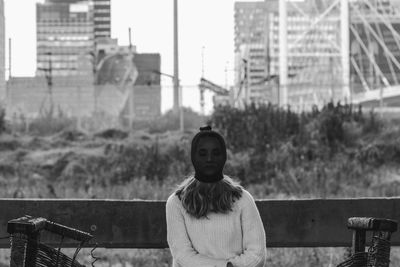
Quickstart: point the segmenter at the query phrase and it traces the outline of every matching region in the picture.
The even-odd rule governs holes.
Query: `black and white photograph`
[[[400,267],[400,262],[400,90],[400,0],[0,0],[0,267],[358,267]]]

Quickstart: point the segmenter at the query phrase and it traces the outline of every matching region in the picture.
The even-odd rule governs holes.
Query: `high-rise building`
[[[96,41],[99,38],[111,38],[111,15],[110,0],[93,0],[94,8],[94,36]]]
[[[266,0],[262,2],[235,2],[235,68],[236,72],[235,79],[235,98],[242,100],[236,103],[263,102],[278,103],[278,91],[276,87],[279,77],[279,54],[280,50],[279,41],[279,0]],[[289,52],[288,57],[288,72],[290,76],[294,76],[306,70],[309,66],[313,66],[321,60],[327,65],[322,58],[330,56],[332,43],[337,43],[339,35],[337,34],[339,23],[338,18],[327,19],[322,23],[314,26],[314,30],[307,33],[307,38],[302,38],[307,29],[315,22],[315,16],[306,16],[298,10],[311,9],[306,0],[292,5],[287,3],[287,36]],[[324,8],[322,2],[316,1],[320,9]]]
[[[5,100],[6,94],[5,71],[5,27],[4,6],[4,0],[0,0],[0,104],[4,98]]]
[[[268,75],[269,66],[268,63],[268,29],[267,25],[269,18],[270,10],[271,6],[267,6],[265,2],[235,2],[234,9],[234,36],[235,58],[235,82],[234,93],[235,104],[256,100],[260,100],[264,98],[263,89],[263,84],[259,82]],[[272,4],[276,5],[277,1]]]
[[[310,107],[314,104],[320,105],[330,101],[347,101],[343,94],[342,75],[340,21],[340,4],[329,0],[304,0],[302,1],[287,1],[287,49],[288,75],[287,100],[292,107],[296,105],[301,109],[305,107]],[[264,2],[235,2],[235,95],[236,103],[247,103],[256,101],[277,103],[279,91],[279,56],[280,52],[279,37],[279,0],[264,0]],[[398,71],[400,64],[400,46],[397,40],[400,29],[400,0],[373,0],[367,1],[355,0],[350,2],[350,67],[350,85],[352,94],[394,84],[399,84],[400,78]],[[265,84],[260,84],[255,81],[254,76],[262,82],[261,75],[264,75]]]
[[[235,2],[234,9],[234,18],[235,22],[234,29],[234,34],[235,52],[238,52],[240,48],[240,45],[250,43],[265,43],[267,36],[267,30],[266,26],[268,21],[268,13],[272,10],[277,10],[277,7],[272,7],[277,5],[278,1],[273,1],[270,5],[265,2]]]
[[[47,76],[51,75],[56,76],[90,75],[93,70],[95,44],[97,39],[104,38],[110,38],[111,33],[110,4],[109,0],[47,0],[43,3],[37,3],[37,67],[36,76]]]

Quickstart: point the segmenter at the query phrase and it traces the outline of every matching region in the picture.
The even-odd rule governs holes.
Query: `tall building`
[[[268,74],[269,69],[268,58],[268,28],[267,26],[271,7],[264,2],[235,2],[234,9],[234,38],[235,60],[235,82],[234,93],[235,104],[240,105],[246,102],[253,101],[257,101],[265,98],[262,86],[261,80],[265,78]],[[275,1],[272,5],[276,5],[279,2]]]
[[[278,9],[274,8],[270,5],[267,5],[266,2],[235,2],[234,7],[234,17],[235,23],[234,28],[234,35],[235,52],[238,52],[240,48],[240,45],[250,43],[265,43],[267,36],[266,26],[268,21],[268,13],[272,10]],[[271,5],[277,5],[278,1],[274,1]]]
[[[287,1],[287,18],[288,72],[289,76],[287,90],[289,105],[301,108],[310,107],[314,104],[320,105],[330,101],[349,101],[344,97],[342,75],[343,69],[341,64],[340,4],[329,0],[304,0],[302,1]],[[262,2],[235,2],[235,95],[236,103],[267,102],[277,103],[279,91],[279,56],[280,52],[279,37],[279,0],[266,0]],[[400,29],[400,0],[352,0],[349,5],[350,9],[350,85],[352,94],[392,85],[400,84],[400,46],[398,40]],[[261,79],[262,74],[266,84],[260,85],[254,78]],[[262,60],[263,53],[266,60]],[[264,72],[261,70],[264,63]]]
[[[51,75],[56,76],[91,75],[93,70],[93,58],[96,40],[100,38],[110,38],[111,33],[110,4],[110,0],[47,0],[43,3],[37,3],[36,13],[37,27],[37,76],[47,76]]]
[[[235,2],[235,68],[236,72],[235,79],[235,98],[241,101],[236,101],[240,107],[240,103],[259,102],[277,103],[279,98],[277,86],[279,77],[279,0],[266,0],[262,2]],[[328,19],[314,26],[314,30],[307,33],[307,38],[302,38],[306,30],[314,23],[316,15],[305,16],[300,10],[310,11],[309,1],[296,2],[295,5],[287,4],[288,17],[287,22],[287,34],[289,54],[288,59],[288,72],[290,76],[304,77],[308,75],[298,75],[299,73],[310,72],[309,67],[318,64],[327,66],[328,71],[331,63],[326,63],[326,58],[330,56],[332,43],[338,43],[338,30],[339,22],[336,18]],[[323,2],[316,1],[312,7],[318,9],[324,9]],[[309,87],[308,81],[302,80],[296,81],[305,84]],[[288,92],[289,96],[298,93],[293,90]]]
[[[252,102],[268,102],[271,98],[271,92],[265,89],[265,79],[268,75],[267,47],[262,43],[249,43],[240,45],[239,50],[236,54],[236,62],[238,62],[237,67],[242,69],[239,70],[240,76],[236,78],[236,82],[239,86],[236,96],[243,100],[247,103]]]
[[[4,6],[4,0],[0,0],[0,104],[5,99],[6,95],[6,91],[5,72],[5,27]]]
[[[111,38],[111,15],[110,0],[93,0],[94,8],[94,37],[96,41],[99,38]]]

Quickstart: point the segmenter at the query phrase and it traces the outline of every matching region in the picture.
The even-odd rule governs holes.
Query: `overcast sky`
[[[233,83],[234,37],[234,0],[179,0],[179,68],[181,83],[183,87],[183,105],[192,107],[196,111],[200,111],[198,87],[197,88],[202,72],[202,52],[204,56],[204,73],[205,77],[223,86]],[[173,0],[111,0],[111,15],[112,37],[118,39],[120,45],[127,45],[129,41],[128,30],[131,26],[132,36],[132,43],[136,46],[139,53],[152,52],[161,54],[162,73],[173,74]],[[34,76],[36,65],[36,37],[35,6],[36,0],[5,0],[6,30],[6,40],[12,38],[12,76]],[[164,111],[172,107],[172,93],[171,82],[169,78],[163,78],[162,109]],[[211,110],[211,93],[207,93],[206,98],[206,111]],[[8,40],[6,44],[7,60],[8,58]]]

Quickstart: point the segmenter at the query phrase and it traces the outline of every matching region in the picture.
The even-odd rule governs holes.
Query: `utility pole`
[[[288,55],[287,36],[287,5],[286,0],[279,0],[279,106],[286,107],[288,103],[288,94],[287,90],[288,78],[288,64],[287,59]]]
[[[200,102],[201,114],[204,115],[205,115],[204,104],[205,106],[204,95],[204,89],[201,87],[199,88],[200,92]],[[204,78],[204,47],[203,45],[202,50],[201,56],[202,62],[202,78]]]
[[[8,66],[9,76],[8,75],[10,81],[11,76],[12,78],[11,65],[11,47],[12,49],[11,42],[11,38],[9,38],[9,68]]]
[[[52,70],[52,52],[47,52],[46,55],[48,55],[48,68],[38,68],[38,70],[40,70],[44,71],[46,80],[47,82],[48,90],[48,94],[50,105],[50,110],[48,111],[52,112],[53,104],[53,100],[52,87],[53,83]],[[41,108],[41,110],[44,106],[46,97],[42,103]]]
[[[184,130],[184,119],[182,101],[182,87],[180,86],[179,69],[178,45],[178,0],[174,0],[174,10],[173,14],[174,18],[174,80],[174,106],[173,108],[176,115],[179,111],[180,127],[180,131],[183,132]]]
[[[175,113],[178,113],[179,107],[179,92],[180,88],[179,81],[179,67],[178,46],[178,0],[174,0],[173,14],[174,22],[173,20],[174,44],[174,80],[173,78],[174,86],[174,92],[173,99],[174,101],[173,106],[174,104],[173,109]]]
[[[349,55],[350,57],[349,26],[349,0],[340,0],[341,22],[341,54],[342,76],[342,80],[343,84],[342,91],[342,96],[345,102],[349,101],[350,103],[352,102],[351,98],[350,85],[350,60]]]
[[[183,133],[184,127],[184,118],[183,109],[182,105],[180,105],[179,112],[180,127],[180,131],[182,131]],[[157,74],[161,76],[165,76],[171,78],[173,81],[175,78],[175,76],[169,74],[163,73],[157,70],[153,70],[153,73]],[[182,100],[182,96],[181,94],[182,90],[177,91],[181,93],[179,95],[179,99],[180,101]],[[177,114],[176,112],[175,114]]]

